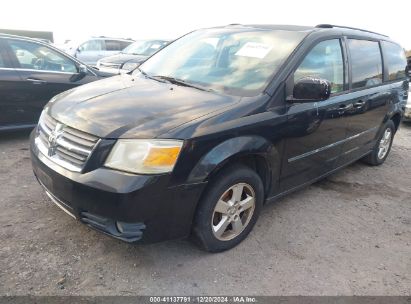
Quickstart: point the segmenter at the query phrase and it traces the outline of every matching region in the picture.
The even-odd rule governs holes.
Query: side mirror
[[[75,82],[80,80],[84,78],[88,73],[88,67],[83,64],[79,65],[77,67],[78,72],[74,74],[70,77],[70,81],[73,82]]]
[[[293,91],[293,96],[287,100],[290,102],[300,103],[309,102],[316,102],[326,100],[330,97],[331,91],[331,83],[327,80],[319,78],[311,77],[304,77],[297,81],[294,86]]]
[[[79,48],[75,49],[75,51],[73,57],[76,57],[76,59],[81,52],[81,50],[82,49]]]
[[[86,66],[82,64],[78,66],[78,74],[86,75],[88,73],[88,69],[87,66]]]

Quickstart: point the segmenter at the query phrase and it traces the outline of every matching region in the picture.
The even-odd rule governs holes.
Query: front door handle
[[[352,109],[354,106],[353,104],[346,104],[348,105],[343,104],[339,106],[339,114],[341,115],[343,114],[348,110]]]
[[[31,82],[36,85],[40,85],[48,83],[47,82],[47,81],[39,79],[31,78],[27,78],[26,80]]]
[[[366,103],[365,101],[358,101],[354,103],[354,107],[356,108],[360,108],[364,106]]]

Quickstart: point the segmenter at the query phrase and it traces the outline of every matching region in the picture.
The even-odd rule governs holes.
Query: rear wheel
[[[365,162],[371,165],[376,166],[380,165],[385,162],[385,161],[388,156],[392,146],[392,144],[396,129],[393,121],[389,120],[385,125],[378,139],[376,144],[373,149],[372,152],[363,159]]]
[[[242,241],[249,233],[252,229],[257,219],[263,203],[263,198],[264,194],[262,181],[256,172],[245,166],[233,166],[215,176],[212,180],[201,201],[197,212],[193,229],[194,236],[198,244],[204,249],[211,252],[217,252],[226,250],[232,248]]]

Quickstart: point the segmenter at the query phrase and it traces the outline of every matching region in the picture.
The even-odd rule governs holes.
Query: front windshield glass
[[[138,55],[149,56],[151,55],[160,49],[167,43],[166,41],[156,40],[140,40],[142,41],[137,41],[131,44],[122,51],[123,53],[128,54]]]
[[[139,70],[149,76],[160,76],[177,79],[211,89],[229,94],[244,96],[256,95],[262,91],[287,58],[306,35],[307,33],[294,31],[270,30],[250,28],[225,29],[210,29],[195,31],[177,40],[150,58],[140,66]]]

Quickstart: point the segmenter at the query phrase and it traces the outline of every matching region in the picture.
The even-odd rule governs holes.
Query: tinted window
[[[5,68],[10,67],[8,62],[6,66],[6,58],[7,54],[6,53],[6,49],[3,45],[3,43],[5,43],[3,39],[0,39],[0,67]]]
[[[129,46],[132,42],[126,41],[120,41],[119,44],[120,42],[120,46],[121,50],[122,50]]]
[[[35,43],[25,41],[17,40],[8,40],[8,44],[9,44],[22,69],[29,69],[49,71],[53,71],[75,73],[77,72],[77,68],[75,64],[70,60],[66,57],[51,49],[45,46]]]
[[[388,69],[388,80],[394,80],[404,78],[406,75],[407,62],[404,51],[399,45],[384,41],[383,40],[382,45],[384,49],[385,59],[385,63]]]
[[[4,59],[3,61],[2,54],[0,54],[0,67],[4,67],[3,68],[5,67]]]
[[[331,82],[332,88],[331,92],[334,93],[343,91],[344,87],[344,73],[343,56],[339,39],[334,39],[321,42],[314,47],[308,54],[295,72],[294,75],[294,82],[295,82],[304,77],[312,77],[325,79]]]
[[[81,45],[79,48],[80,51],[100,51],[105,49],[104,42],[103,40],[89,40]]]
[[[364,40],[348,39],[348,45],[351,57],[352,71],[352,88],[356,88],[367,87],[375,85],[382,83],[382,61],[381,54],[378,42]]]
[[[105,40],[106,48],[107,51],[121,51],[123,49],[121,45],[121,42],[116,40]]]

